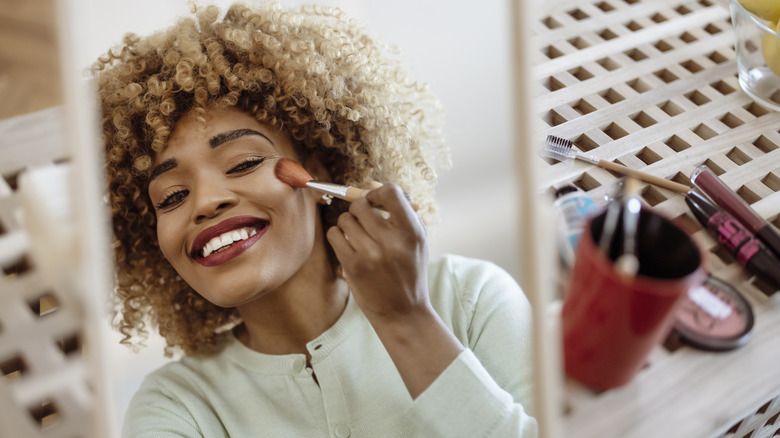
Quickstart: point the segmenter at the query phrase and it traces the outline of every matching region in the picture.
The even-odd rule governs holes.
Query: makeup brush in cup
[[[622,175],[629,176],[648,183],[674,191],[687,194],[691,189],[691,187],[655,176],[615,163],[598,158],[578,151],[573,148],[573,141],[552,135],[548,135],[541,153],[543,157],[550,158],[562,162],[566,162],[572,159],[578,159],[618,173]]]
[[[290,159],[284,158],[280,158],[276,163],[274,171],[276,177],[281,181],[295,188],[310,188],[325,194],[329,195],[351,202],[358,198],[362,195],[363,190],[349,186],[322,181],[314,180],[310,174],[298,163]]]
[[[638,180],[630,177],[624,177],[616,188],[607,207],[601,234],[598,244],[600,251],[608,258],[614,257],[614,269],[620,277],[629,280],[635,276],[639,269],[639,260],[637,254],[637,233],[641,204],[639,197],[640,186]],[[617,233],[618,227],[622,228],[622,236]]]
[[[598,245],[601,252],[608,258],[610,258],[611,249],[621,214],[621,208],[624,191],[624,185],[622,180],[612,188],[609,200],[606,209],[604,222],[602,226],[600,239]]]
[[[620,275],[625,278],[630,278],[636,275],[639,269],[639,260],[637,254],[637,233],[639,218],[641,210],[641,202],[639,198],[639,182],[635,179],[630,177],[626,177],[622,202],[623,228],[623,243],[622,254],[615,260],[615,268]]]

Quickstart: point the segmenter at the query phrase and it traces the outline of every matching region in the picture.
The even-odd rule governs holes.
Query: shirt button
[[[351,433],[351,429],[347,426],[342,424],[340,424],[335,427],[335,433],[336,437],[341,438],[345,438],[349,437]]]
[[[293,363],[293,369],[296,373],[300,372],[304,369],[305,365],[305,360],[302,358],[296,358]]]

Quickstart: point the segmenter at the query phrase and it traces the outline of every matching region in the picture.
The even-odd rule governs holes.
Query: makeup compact
[[[673,332],[683,342],[694,347],[712,351],[721,351],[734,349],[743,345],[748,341],[754,324],[754,316],[751,306],[743,296],[733,287],[727,283],[710,275],[702,285],[690,289],[686,295],[682,297],[675,314]]]

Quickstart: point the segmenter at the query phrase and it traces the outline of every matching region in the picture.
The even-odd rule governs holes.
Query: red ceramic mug
[[[614,233],[613,243],[607,254],[598,248],[605,216],[605,212],[591,219],[580,239],[574,264],[564,296],[562,323],[565,371],[569,376],[593,389],[604,390],[620,386],[630,381],[645,364],[647,357],[655,346],[659,345],[671,329],[675,307],[688,289],[703,282],[706,276],[703,268],[704,254],[684,230],[657,213],[645,209],[640,214],[636,240],[639,271],[634,277],[621,276],[614,267],[623,232],[618,226]]]

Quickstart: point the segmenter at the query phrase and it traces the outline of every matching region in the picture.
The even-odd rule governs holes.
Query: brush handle
[[[306,183],[306,187],[313,189],[325,194],[341,199],[352,202],[360,197],[363,191],[364,190],[348,186],[324,181],[310,180]]]
[[[317,190],[322,193],[331,195],[337,198],[350,202],[352,202],[361,197],[366,190],[349,186],[327,182],[314,180],[311,180],[306,183],[306,187]],[[410,201],[411,205],[415,211],[419,211],[419,205],[413,202],[410,195],[405,192],[406,198]]]
[[[616,163],[604,160],[599,160],[597,164],[600,167],[625,175],[630,176],[642,181],[677,192],[683,193],[687,193],[693,188],[686,185],[671,181],[633,169],[627,167]]]
[[[346,190],[345,195],[341,198],[349,202],[352,202],[361,197],[364,191],[365,190],[349,186]]]
[[[353,187],[349,187],[346,192],[345,196],[341,198],[347,201],[352,202],[361,196],[363,196],[364,189],[355,188]],[[412,201],[411,197],[406,191],[404,193],[406,197],[410,202],[410,204],[415,211],[419,211],[419,205]]]

